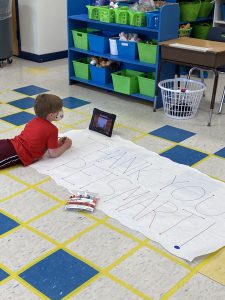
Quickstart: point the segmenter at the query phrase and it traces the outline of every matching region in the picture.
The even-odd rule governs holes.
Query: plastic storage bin
[[[115,21],[117,24],[121,24],[128,25],[129,23],[129,12],[128,7],[120,7],[117,9],[115,9]]]
[[[147,27],[151,28],[152,29],[158,29],[159,27],[159,11],[155,10],[157,11],[147,12],[146,15],[147,23]]]
[[[184,28],[180,28],[178,32],[178,36],[181,37],[190,37],[192,31],[192,27],[185,29]]]
[[[90,72],[92,81],[100,84],[104,84],[111,83],[112,81],[111,72],[110,68],[104,67],[106,68],[95,67],[97,66],[90,65]]]
[[[130,94],[137,93],[139,90],[138,80],[138,76],[142,75],[144,73],[132,70],[126,69],[124,69],[118,72],[112,73],[112,78],[114,89],[117,92],[130,95]]]
[[[75,76],[83,79],[88,80],[90,79],[90,75],[89,66],[90,60],[87,58],[80,58],[82,59],[74,60],[73,59],[73,64]]]
[[[110,50],[109,45],[109,37],[113,35],[111,34],[98,32],[94,32],[92,33],[88,33],[89,49],[90,50],[94,52],[102,54],[107,53],[109,53]]]
[[[139,12],[129,11],[130,18],[130,22],[129,22],[131,26],[137,26],[139,27],[146,26],[146,16],[144,12]]]
[[[210,23],[198,23],[200,24],[195,24],[193,27],[192,36],[193,38],[204,39],[206,40],[208,37],[208,33],[209,31],[212,26],[212,24]]]
[[[96,32],[100,31],[96,29],[86,28],[84,29],[80,29],[72,30],[73,39],[74,43],[74,47],[77,48],[85,50],[88,50],[88,33],[91,32]]]
[[[199,0],[195,0],[197,1],[189,2],[181,2],[179,3],[180,7],[180,21],[183,22],[195,21],[197,19],[201,5],[201,1]]]
[[[154,44],[148,44],[139,42],[138,45],[139,60],[142,62],[150,63],[151,64],[155,64],[156,62],[157,52],[157,48],[158,46],[153,43]]]
[[[211,1],[213,0],[201,0],[201,4],[198,16],[198,18],[207,18],[211,12],[214,5],[215,4]]]
[[[111,9],[107,6],[101,6],[100,8],[99,6],[100,21],[102,22],[111,23],[115,22],[115,9]]]
[[[88,10],[88,18],[94,20],[98,20],[98,21],[100,20],[99,7],[97,6],[86,5],[86,6]]]
[[[118,39],[119,41],[119,37],[112,37],[110,38],[109,38],[110,54],[113,55],[118,55],[117,42]]]
[[[142,94],[146,96],[153,97],[155,96],[155,73],[151,72],[153,73],[148,73],[138,76],[138,81],[140,94]]]
[[[136,42],[124,41],[117,40],[118,57],[119,56],[121,58],[136,59],[137,57],[138,52],[137,49],[137,44]]]

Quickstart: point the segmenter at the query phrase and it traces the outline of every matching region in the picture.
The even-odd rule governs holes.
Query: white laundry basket
[[[161,89],[163,104],[164,113],[169,117],[176,119],[190,119],[194,117],[196,113],[201,100],[203,96],[204,90],[206,89],[206,85],[204,83],[184,78],[176,78],[174,79],[170,79],[161,81],[158,85]]]

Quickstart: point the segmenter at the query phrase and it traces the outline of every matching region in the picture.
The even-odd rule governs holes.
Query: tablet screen
[[[116,115],[105,112],[98,109],[94,108],[92,117],[91,122],[89,126],[89,129],[100,133],[111,137],[114,124],[116,117]]]

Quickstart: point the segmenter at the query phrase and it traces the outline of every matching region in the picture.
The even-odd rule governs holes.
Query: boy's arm
[[[65,136],[63,144],[57,148],[53,149],[48,149],[48,155],[50,158],[54,158],[58,157],[63,154],[66,150],[70,148],[72,144],[72,140],[66,137]]]

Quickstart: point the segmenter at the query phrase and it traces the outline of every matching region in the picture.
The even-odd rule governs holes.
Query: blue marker
[[[176,245],[173,247],[176,249],[180,249],[180,246]]]

